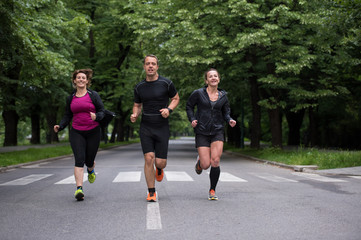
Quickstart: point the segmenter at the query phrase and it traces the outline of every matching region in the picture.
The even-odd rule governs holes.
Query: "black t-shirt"
[[[169,121],[161,116],[160,109],[168,107],[169,99],[174,97],[178,93],[172,81],[166,78],[159,76],[156,81],[147,82],[145,79],[136,85],[134,89],[134,103],[142,103],[143,106],[142,123],[149,123],[154,124],[159,123],[163,123]]]

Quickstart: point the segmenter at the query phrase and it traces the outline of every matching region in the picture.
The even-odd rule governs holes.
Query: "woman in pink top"
[[[89,184],[95,182],[96,176],[94,171],[95,165],[95,159],[99,145],[101,133],[98,121],[104,118],[104,106],[97,92],[87,89],[90,85],[93,71],[90,69],[81,69],[73,72],[72,81],[75,91],[71,95],[67,97],[65,113],[59,125],[54,125],[54,131],[58,132],[64,129],[70,122],[72,119],[72,125],[69,138],[74,155],[75,161],[74,173],[77,189],[74,195],[77,201],[84,200],[83,183],[84,167],[84,163],[87,167]]]

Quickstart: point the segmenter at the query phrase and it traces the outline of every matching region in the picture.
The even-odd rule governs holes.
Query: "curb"
[[[12,169],[19,168],[26,166],[38,164],[43,162],[59,160],[60,159],[71,157],[73,157],[73,154],[69,154],[67,155],[59,156],[50,158],[33,161],[25,163],[18,164],[16,165],[12,165],[4,167],[0,167],[0,173],[3,172],[7,171]],[[130,145],[128,144],[125,145],[115,146],[99,149],[98,152],[108,150],[115,148]]]
[[[313,171],[318,169],[318,166],[316,165],[288,165],[283,163],[272,161],[261,159],[239,153],[237,153],[229,151],[225,150],[227,151],[223,151],[227,154],[242,157],[251,160],[264,163],[265,164],[273,165],[276,166],[288,169],[293,170],[297,172],[306,172]]]
[[[4,172],[11,169],[19,168],[25,166],[33,165],[38,164],[43,162],[52,161],[58,160],[64,158],[71,157],[74,155],[72,154],[68,154],[70,155],[66,155],[50,158],[34,161],[29,162],[25,163],[18,164],[16,165],[12,165],[4,167],[0,167],[0,172]]]
[[[361,176],[361,174],[347,173],[324,172],[321,172],[324,170],[317,170],[319,166],[315,165],[289,165],[282,163],[267,160],[261,159],[239,153],[232,152],[225,150],[227,151],[223,151],[227,154],[232,155],[259,162],[263,162],[262,163],[276,166],[292,170],[296,172],[301,172],[310,173],[327,176]]]
[[[251,160],[264,163],[267,164],[277,166],[288,169],[293,170],[297,172],[305,172],[309,170],[317,170],[319,166],[315,165],[288,165],[283,163],[272,161],[261,159],[239,153],[237,153],[229,151],[225,150],[227,151],[223,151],[227,154],[242,157]]]

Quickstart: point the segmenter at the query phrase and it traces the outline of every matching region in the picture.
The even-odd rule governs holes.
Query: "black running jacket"
[[[205,87],[193,91],[187,102],[186,107],[187,116],[189,121],[198,120],[197,126],[194,128],[195,134],[208,135],[213,135],[220,132],[224,132],[224,122],[229,123],[230,120],[234,120],[230,116],[230,109],[228,99],[226,95],[228,93],[222,89],[218,89],[219,93],[219,97],[213,108]],[[195,106],[197,106],[197,110],[194,115]]]

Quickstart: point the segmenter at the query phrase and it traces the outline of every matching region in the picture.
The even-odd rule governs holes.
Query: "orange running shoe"
[[[156,179],[159,183],[160,182],[162,181],[164,176],[164,172],[163,169],[160,169],[156,168]]]
[[[152,192],[148,193],[147,200],[149,202],[156,202],[157,200],[157,196],[156,198],[157,193],[155,192],[150,193]]]
[[[218,200],[218,198],[215,193],[215,190],[211,189],[209,192],[209,195],[208,200]]]

